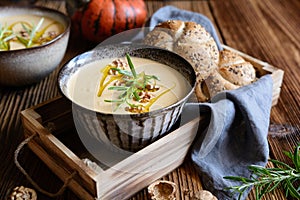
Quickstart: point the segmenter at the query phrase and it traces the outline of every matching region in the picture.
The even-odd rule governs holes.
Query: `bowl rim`
[[[59,92],[64,97],[68,99],[72,104],[73,105],[75,105],[81,109],[85,110],[106,116],[114,115],[117,116],[129,116],[133,118],[137,118],[146,117],[153,115],[162,111],[171,110],[180,105],[185,103],[195,90],[195,88],[197,84],[196,77],[196,73],[192,66],[188,61],[178,54],[174,52],[161,48],[153,46],[145,45],[143,43],[142,48],[135,48],[130,50],[145,49],[155,49],[166,52],[172,54],[180,59],[187,64],[193,73],[192,76],[194,84],[189,88],[189,90],[186,95],[174,103],[168,106],[162,108],[147,112],[141,113],[107,113],[93,110],[89,108],[83,106],[75,102],[63,92],[61,82],[62,73],[66,67],[70,62],[75,60],[79,57],[86,54],[91,54],[97,50],[93,49],[82,53],[70,59],[64,64],[63,64],[58,73],[57,80]],[[132,44],[114,44],[112,45],[104,45],[107,46],[122,45],[126,46],[130,46]]]
[[[21,6],[13,5],[9,5],[7,6],[0,6],[0,10],[8,8],[9,9],[17,9],[32,10],[34,11],[35,10],[43,12],[47,12],[55,14],[59,16],[64,20],[66,21],[66,25],[64,31],[56,37],[50,41],[41,45],[31,47],[27,48],[16,49],[10,50],[0,51],[0,54],[21,52],[22,51],[28,51],[46,47],[54,43],[64,37],[65,35],[70,33],[71,25],[71,19],[67,15],[62,12],[61,11],[46,7],[33,5]],[[10,16],[18,16],[13,14],[13,15]]]

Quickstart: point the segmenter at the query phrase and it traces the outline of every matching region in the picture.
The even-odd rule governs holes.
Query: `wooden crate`
[[[203,116],[195,119],[181,126],[176,128],[164,137],[119,162],[110,168],[103,168],[99,172],[85,165],[82,159],[90,156],[89,152],[87,151],[77,135],[72,116],[72,106],[70,102],[61,96],[21,112],[22,123],[24,128],[24,133],[26,137],[35,135],[29,143],[29,147],[64,183],[75,171],[76,173],[67,186],[82,199],[86,200],[99,199],[124,199],[128,198],[148,185],[152,182],[164,176],[182,164],[196,135],[198,127],[205,127],[201,125],[207,122]],[[237,51],[229,47],[223,47],[236,52],[252,63],[257,69],[260,75],[271,74],[274,81],[273,96],[273,106],[277,103],[279,97],[283,76],[283,71],[261,61]]]

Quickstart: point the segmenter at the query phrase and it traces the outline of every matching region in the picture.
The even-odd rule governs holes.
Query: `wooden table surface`
[[[149,16],[159,8],[166,5],[173,5],[179,8],[204,14],[214,23],[221,41],[227,45],[268,63],[285,71],[281,94],[278,104],[272,108],[269,138],[270,150],[270,157],[291,163],[284,155],[282,150],[292,150],[300,141],[300,111],[299,107],[300,97],[300,11],[300,0],[227,0],[171,1],[157,1],[147,0]],[[24,139],[20,117],[20,111],[55,97],[59,94],[56,80],[59,67],[53,73],[37,84],[20,88],[13,88],[0,86],[0,199],[5,199],[12,188],[21,185],[32,188],[32,186],[15,166],[13,159],[14,152],[18,144]],[[174,181],[179,187],[177,194],[177,199],[192,199],[196,192],[202,189],[201,179],[195,171],[189,160],[162,179]],[[55,193],[60,187],[62,183],[29,149],[21,154],[21,161],[24,166],[41,187]],[[62,64],[76,55],[89,49],[74,45],[72,38]],[[66,13],[64,1],[47,0],[49,1],[37,1],[35,4],[54,8]],[[38,199],[78,199],[70,190],[66,190],[63,195],[53,198],[38,193]],[[267,195],[264,199],[285,199],[281,190],[276,190],[275,193]],[[142,190],[131,198],[133,199],[148,199],[146,190]],[[249,199],[255,199],[253,191],[249,194]]]

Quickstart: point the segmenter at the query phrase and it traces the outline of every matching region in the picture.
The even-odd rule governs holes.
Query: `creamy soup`
[[[118,114],[130,113],[125,108],[129,106],[126,103],[121,105],[109,101],[117,99],[125,92],[123,91],[109,90],[108,87],[114,87],[117,85],[113,75],[107,75],[105,71],[107,69],[108,63],[112,63],[115,59],[103,59],[103,60],[92,62],[81,68],[71,76],[68,82],[68,89],[67,94],[73,101],[82,106],[89,109],[106,113],[120,113]],[[178,72],[174,69],[166,65],[148,59],[133,57],[131,59],[138,75],[143,72],[147,75],[154,75],[160,79],[154,82],[157,84],[154,86],[159,88],[156,92],[154,89],[151,93],[152,101],[143,103],[130,100],[130,103],[141,105],[150,109],[146,111],[151,111],[165,107],[175,103],[179,100],[186,96],[191,87],[185,78]]]
[[[26,48],[30,47],[37,46],[44,44],[54,39],[64,31],[64,26],[60,23],[51,18],[34,15],[20,15],[16,16],[0,17],[0,23],[2,31],[5,30],[5,37],[0,38],[2,43],[0,43],[0,50],[13,50]],[[28,44],[29,39],[32,41]],[[33,33],[32,38],[30,33]]]

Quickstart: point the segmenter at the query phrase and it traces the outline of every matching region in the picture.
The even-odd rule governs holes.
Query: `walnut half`
[[[33,189],[27,188],[23,186],[17,186],[19,187],[15,187],[12,192],[9,198],[9,200],[37,200],[37,195],[35,191]]]
[[[152,200],[176,200],[176,198],[175,194],[177,189],[177,185],[174,182],[162,180],[158,180],[148,186],[148,192]]]

